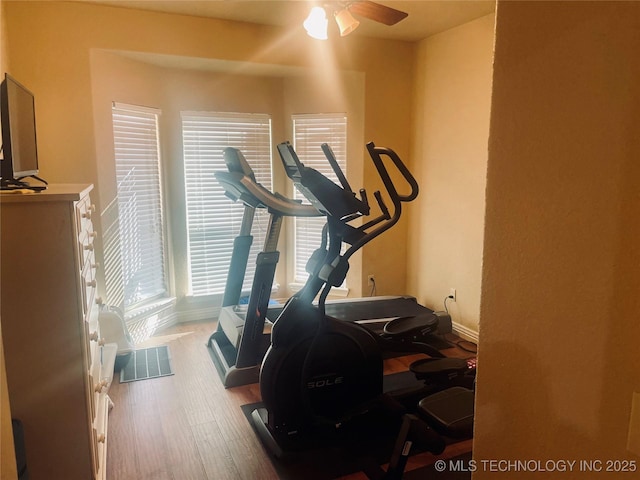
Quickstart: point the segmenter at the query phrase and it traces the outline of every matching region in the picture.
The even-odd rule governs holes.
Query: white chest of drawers
[[[22,421],[24,426],[27,466],[31,480],[88,480],[105,478],[108,407],[110,401],[105,391],[105,379],[113,374],[103,364],[103,349],[98,326],[98,307],[96,303],[96,268],[94,241],[96,236],[91,218],[96,213],[90,198],[91,185],[51,185],[45,192],[30,194],[0,194],[0,244],[1,294],[0,313],[11,414]]]

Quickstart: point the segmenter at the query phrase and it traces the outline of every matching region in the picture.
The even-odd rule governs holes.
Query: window
[[[293,128],[294,148],[304,165],[315,169],[324,174],[335,182],[340,183],[321,149],[321,144],[326,143],[330,145],[341,168],[346,172],[346,134],[347,130],[346,115],[342,113],[338,114],[309,114],[293,116]],[[322,229],[326,221],[322,216],[317,218],[295,218],[294,275],[294,283],[304,283],[308,275],[305,269],[306,263],[312,252],[320,246]],[[304,198],[301,194],[295,191],[295,198]]]
[[[162,296],[166,293],[163,213],[158,130],[158,117],[160,112],[154,109],[114,103],[112,111],[117,189],[118,221],[118,234],[120,246],[121,272],[124,291],[124,310],[129,310],[149,301]],[[107,290],[115,280],[107,276]]]
[[[189,265],[191,295],[197,296],[223,293],[226,281],[234,239],[239,234],[243,211],[243,204],[232,202],[213,176],[215,171],[227,171],[222,152],[225,147],[239,148],[255,172],[257,181],[270,191],[272,187],[271,172],[271,120],[268,114],[251,114],[183,112],[182,117]],[[257,253],[262,249],[268,223],[268,213],[258,208],[253,225],[253,243],[245,277],[244,290],[250,290]]]

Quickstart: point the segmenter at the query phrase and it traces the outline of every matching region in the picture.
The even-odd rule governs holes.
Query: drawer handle
[[[99,382],[94,386],[94,391],[97,393],[102,393],[102,392],[107,385],[109,383],[105,380],[103,380]]]
[[[88,281],[86,282],[86,286],[95,288],[97,285],[97,283],[95,279],[94,280]]]
[[[92,215],[96,210],[96,208],[94,204],[91,204],[83,214],[82,212],[82,218],[91,219]]]

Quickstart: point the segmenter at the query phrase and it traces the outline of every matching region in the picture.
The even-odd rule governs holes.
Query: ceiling
[[[268,25],[300,27],[314,4],[330,4],[334,5],[347,2],[302,0],[168,0],[76,0],[110,5],[125,8],[131,8],[205,17],[217,18]],[[377,2],[408,13],[408,17],[393,26],[387,26],[360,17],[361,24],[351,35],[410,41],[416,41],[465,23],[493,12],[495,8],[495,1],[489,0],[408,0],[384,0]],[[330,22],[331,28],[329,35],[339,35],[335,22]]]

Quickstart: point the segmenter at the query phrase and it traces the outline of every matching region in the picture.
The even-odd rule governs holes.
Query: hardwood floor
[[[251,385],[225,390],[205,346],[209,336],[215,329],[215,322],[199,322],[176,325],[164,331],[138,347],[166,344],[169,348],[174,375],[152,379],[120,384],[117,374],[108,393],[115,405],[109,416],[107,472],[107,480],[225,480],[252,479],[269,480],[278,477],[267,455],[239,406],[261,400],[258,385]],[[385,373],[406,370],[410,362],[421,356],[415,355],[386,361]],[[443,455],[448,458],[471,450],[471,440],[449,446]],[[410,458],[408,470],[433,462],[437,458],[427,453]],[[446,350],[446,355],[464,358],[474,355],[457,348]],[[353,480],[367,478],[360,473],[343,478]]]

